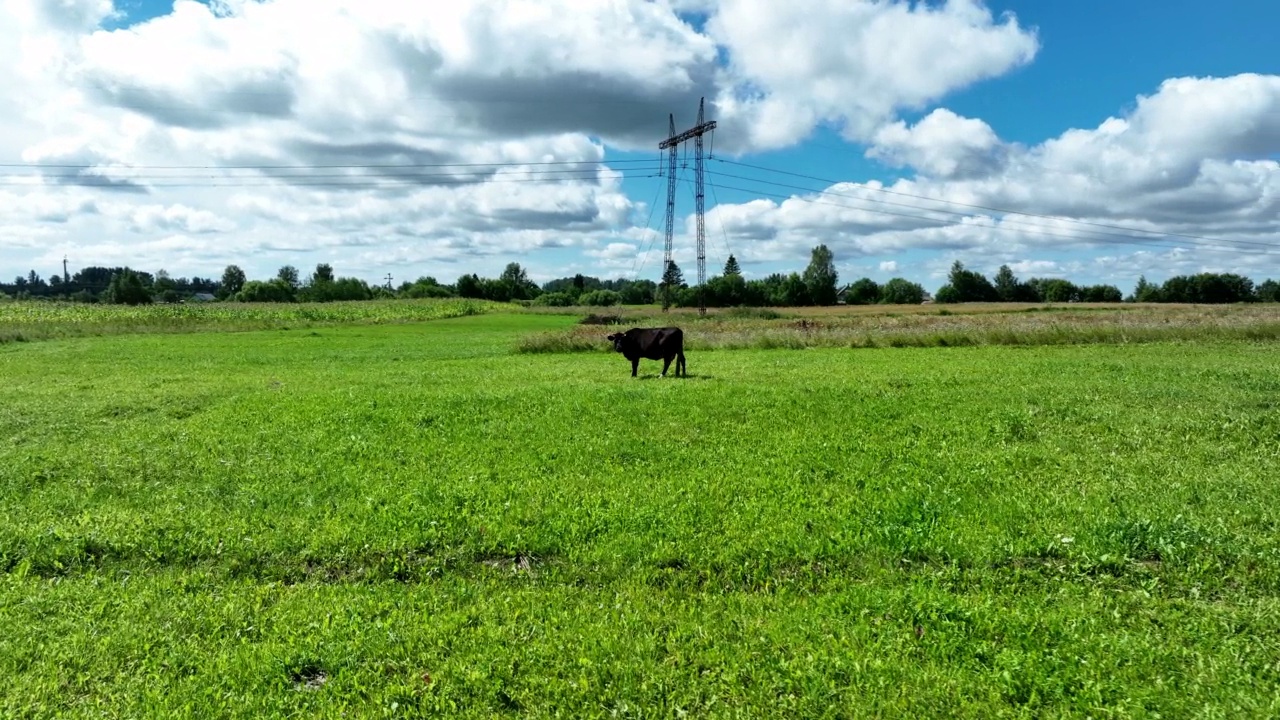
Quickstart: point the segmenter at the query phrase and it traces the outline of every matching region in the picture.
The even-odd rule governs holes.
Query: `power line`
[[[283,175],[271,174],[238,176],[190,174],[168,175],[142,174],[129,175],[75,174],[11,174],[0,173],[0,178],[12,179],[47,179],[52,180],[101,179],[105,181],[176,180],[252,180],[273,179],[277,180],[368,179],[391,179],[400,178],[411,179],[483,177],[502,177],[516,175],[599,174],[599,169],[535,170],[483,173],[344,173],[287,174]],[[611,169],[618,173],[633,172],[657,172],[662,168],[655,166],[636,166],[623,169]]]
[[[647,259],[658,237],[656,232],[651,239],[640,262],[640,270],[644,267],[647,262]],[[655,202],[654,208],[656,208],[657,195],[655,195],[654,203]],[[662,187],[659,183],[658,188],[658,192],[661,192]],[[639,269],[636,269],[636,279],[638,279]],[[653,214],[651,211],[650,222]],[[646,229],[648,229],[648,224],[646,224]],[[667,269],[664,267],[663,272]]]
[[[658,196],[661,192],[663,186],[659,183],[655,183],[655,192],[650,204],[650,212],[644,227],[645,235],[649,232],[651,223],[656,210]],[[633,257],[632,272],[633,280],[638,280],[639,273],[643,266],[643,260],[637,268],[638,257]],[[643,259],[647,262],[648,253],[647,249]],[[649,246],[651,249],[653,243],[651,239]],[[642,243],[644,236],[642,235]]]
[[[96,178],[92,176],[70,176],[58,179],[56,186],[117,189],[131,185],[143,186],[149,188],[236,188],[259,187],[301,187],[374,189],[378,188],[401,189],[417,187],[474,185],[517,183],[560,183],[577,180],[594,180],[598,177],[593,174],[557,174],[553,176],[514,178],[449,178],[442,176],[408,176],[384,178],[374,177],[351,177],[349,181],[319,180],[303,177],[269,178],[230,182],[184,182],[174,183],[138,182],[136,178]],[[11,187],[47,187],[45,184],[0,181],[0,186]],[[624,175],[623,178],[637,178],[658,177],[657,169],[653,169],[643,175]],[[423,183],[404,182],[416,179],[430,180]]]
[[[995,207],[943,199],[860,185],[864,189],[868,191],[903,196],[938,203],[1007,214],[1021,215],[1062,222],[1068,222],[1127,232],[1152,234],[1162,236],[1170,236],[1215,242],[1248,242],[1246,241],[1231,241],[1196,235],[1158,231],[1080,220],[1059,216],[1048,215],[1005,209]],[[718,158],[712,158],[719,162],[832,184],[847,184],[848,181],[835,180]],[[1273,244],[1261,243],[1249,243],[1263,245],[1267,247],[1277,247]],[[949,212],[942,210],[919,208],[937,212]],[[812,192],[825,192],[816,190],[808,189]]]
[[[999,225],[979,226],[983,229],[998,232],[1017,232],[1022,233],[1035,232],[1052,237],[1057,237],[1080,242],[1104,243],[1108,241],[1075,235],[1067,235],[1038,228],[1026,230]],[[929,221],[937,224],[937,228],[946,227],[940,219],[881,210],[874,210],[833,202],[810,199],[806,199],[802,202],[829,205],[866,212]],[[1115,243],[1180,250],[1195,249],[1216,250],[1230,252],[1241,252],[1240,248],[1216,246],[1206,246],[1166,245],[1158,243],[1154,238],[1151,242],[1134,240],[1127,242],[1119,240],[1109,241]],[[737,191],[782,199],[791,199],[795,196],[719,184],[714,186]],[[1252,255],[1280,256],[1280,252],[1248,251]]]
[[[602,165],[607,167],[609,163],[654,163],[651,157],[613,160],[516,161],[455,163],[407,163],[385,164],[322,164],[228,165],[125,165],[105,166],[101,163],[85,164],[25,163],[0,163],[0,168],[61,169],[80,169],[85,170],[106,167],[129,169],[164,170],[170,169],[193,170],[218,170],[235,169],[258,170],[321,169],[357,169],[412,168],[479,167],[512,167],[566,165]]]
[[[728,257],[732,257],[733,254],[729,242],[723,220],[717,212],[717,220],[722,232],[723,240]],[[717,208],[721,205],[720,201],[718,199],[718,193],[716,193],[714,184],[712,187],[712,192]]]
[[[720,228],[724,237],[723,244],[726,250],[727,254],[724,261],[727,262],[727,255],[732,254],[728,244],[727,235],[722,220],[720,223]],[[685,178],[680,180],[689,191],[691,197],[696,197],[694,185],[689,179]],[[713,186],[712,191],[713,197],[717,197]],[[718,206],[719,202],[717,198],[716,203]]]

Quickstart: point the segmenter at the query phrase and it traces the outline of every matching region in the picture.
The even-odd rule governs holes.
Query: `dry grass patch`
[[[1280,339],[1280,306],[1111,305],[1061,306],[1022,304],[983,304],[951,306],[792,308],[777,310],[726,309],[698,316],[696,310],[667,313],[628,308],[614,312],[630,325],[681,325],[685,330],[688,349],[754,349],[832,347],[934,347],[987,345],[1047,345],[1237,339],[1270,341]],[[525,353],[607,351],[606,333],[597,325],[581,325],[567,330],[536,334],[520,339],[518,350]]]

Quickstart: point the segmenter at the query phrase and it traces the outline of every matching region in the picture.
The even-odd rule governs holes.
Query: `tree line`
[[[331,264],[321,263],[305,277],[292,265],[281,266],[274,277],[251,281],[238,265],[227,265],[220,278],[174,278],[163,269],[154,274],[125,267],[88,267],[75,272],[43,278],[33,270],[9,283],[0,283],[0,298],[47,298],[89,303],[148,304],[209,300],[247,302],[323,302],[402,298],[472,298],[550,307],[660,304],[664,307],[784,307],[847,304],[857,305],[986,302],[1123,302],[1210,303],[1270,302],[1280,301],[1280,285],[1269,279],[1259,284],[1237,274],[1209,273],[1173,277],[1157,285],[1142,277],[1127,298],[1115,285],[1078,285],[1061,278],[1018,279],[1007,265],[1000,267],[992,280],[957,261],[952,265],[946,283],[931,296],[921,285],[898,276],[882,284],[865,277],[841,288],[832,252],[823,244],[811,249],[810,262],[803,272],[775,273],[761,279],[745,280],[736,257],[730,255],[720,274],[709,278],[704,287],[690,286],[675,261],[665,267],[660,282],[644,279],[604,279],[578,274],[537,285],[518,262],[508,263],[497,279],[466,273],[449,285],[427,275],[397,286],[372,285],[356,277],[337,277]]]
[[[1078,285],[1061,278],[1033,278],[1025,282],[1018,279],[1007,265],[1001,266],[992,281],[980,273],[965,268],[962,262],[955,260],[948,275],[948,282],[937,290],[934,301],[942,303],[985,302],[1075,303],[1126,302],[1159,303],[1222,304],[1280,301],[1280,285],[1269,279],[1257,285],[1249,278],[1233,273],[1203,273],[1170,277],[1162,284],[1151,283],[1141,275],[1131,295],[1126,296],[1114,285]]]

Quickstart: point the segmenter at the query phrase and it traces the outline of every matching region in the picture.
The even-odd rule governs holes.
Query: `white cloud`
[[[199,234],[219,232],[229,232],[235,228],[235,224],[206,210],[200,210],[179,204],[166,206],[156,204],[152,205],[130,206],[120,208],[127,217],[129,226],[134,232],[145,233],[180,232],[190,234]]]
[[[587,250],[583,253],[588,256],[611,260],[627,259],[628,260],[634,259],[640,250],[634,245],[629,243],[611,242],[602,249]]]
[[[708,216],[708,250],[718,247],[721,226],[743,265],[801,267],[818,241],[894,274],[915,269],[891,256],[913,248],[976,257],[981,262],[1042,262],[1040,254],[1098,239],[1076,219],[1250,241],[1272,241],[1280,194],[1275,156],[1280,147],[1280,76],[1171,79],[1127,115],[1029,147],[1003,142],[986,122],[930,106],[952,93],[1031,61],[1038,50],[1037,35],[1012,16],[996,18],[977,0],[911,4],[902,0],[818,0],[802,4],[755,0],[501,0],[417,4],[383,0],[177,0],[170,14],[120,30],[98,29],[115,11],[108,0],[0,0],[0,158],[32,167],[0,170],[0,257],[19,266],[52,267],[66,253],[82,264],[128,262],[144,269],[211,275],[233,261],[262,276],[287,263],[332,262],[339,272],[407,275],[495,271],[512,259],[549,273],[573,266],[589,272],[651,272],[660,265],[661,238],[634,225],[649,209],[627,195],[619,174],[652,175],[649,160],[601,168],[613,147],[655,152],[671,111],[683,127],[702,96],[719,122],[717,152],[775,149],[800,141],[820,123],[834,123],[881,162],[917,173],[892,185],[841,183],[824,196],[767,199],[715,207]],[[882,193],[881,189],[1066,218],[1001,217]],[[692,224],[684,218],[675,259],[693,275]],[[1140,262],[1195,263],[1154,247]],[[1248,255],[1227,253],[1204,263],[1248,263]],[[932,110],[912,125],[897,118],[904,110]],[[706,13],[702,33],[678,13]]]
[[[54,29],[64,31],[79,31],[90,30],[96,27],[104,20],[117,15],[111,0],[6,0],[11,12],[16,19],[28,24],[39,23]]]
[[[939,6],[893,1],[814,0],[802,3],[770,0],[723,0],[708,24],[709,33],[730,50],[729,83],[717,100],[721,117],[732,130],[725,149],[746,145],[756,148],[784,147],[803,137],[821,121],[841,123],[847,138],[865,140],[901,109],[915,109],[982,80],[993,78],[1032,60],[1039,48],[1037,37],[1009,16],[998,23],[977,0],[951,0]]]
[[[715,215],[737,240],[759,239],[759,253],[769,257],[779,252],[777,238],[786,237],[791,244],[828,241],[839,255],[875,256],[915,249],[942,250],[993,265],[1022,262],[1028,271],[1046,268],[1027,258],[1032,253],[1090,247],[1142,253],[1144,244],[1156,249],[1153,256],[1182,269],[1201,257],[1205,266],[1272,272],[1266,263],[1280,251],[1275,235],[1275,218],[1280,215],[1280,162],[1261,158],[1280,149],[1280,76],[1245,75],[1222,78],[1168,80],[1153,95],[1139,98],[1134,110],[1124,118],[1109,118],[1092,130],[1075,129],[1030,148],[1000,141],[986,124],[939,109],[912,127],[896,122],[883,127],[868,154],[913,167],[918,175],[884,187],[877,183],[832,185],[824,194],[805,194],[780,202],[759,202],[716,208]],[[1193,253],[1167,254],[1168,245],[1193,245]],[[1013,209],[1046,217],[997,213],[981,207]]]
[[[874,142],[867,155],[895,166],[911,166],[930,176],[948,178],[988,175],[1001,164],[1005,148],[989,125],[980,120],[963,118],[944,108],[938,108],[909,129],[903,120],[883,126],[874,136]]]
[[[1010,268],[1014,273],[1024,275],[1041,277],[1042,276],[1055,276],[1063,273],[1060,262],[1049,260],[1024,260],[1008,264]]]

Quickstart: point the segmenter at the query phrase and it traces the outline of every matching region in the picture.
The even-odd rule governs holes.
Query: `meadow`
[[[347,324],[378,324],[422,321],[473,315],[512,308],[506,304],[470,299],[428,299],[424,300],[393,300],[321,303],[196,303],[137,306],[47,301],[21,302],[0,302],[0,344],[77,337],[146,333],[227,332],[254,330],[323,327]]]
[[[1266,309],[1079,309],[910,313],[927,321],[997,323],[1092,312],[1100,324],[1163,323],[1183,330],[1135,342],[977,343],[962,347],[801,346],[799,351],[723,341],[730,331],[748,339],[808,318],[840,326],[900,320],[883,311],[742,313],[706,317],[672,313],[690,334],[689,378],[656,378],[660,363],[645,362],[635,380],[626,361],[591,344],[614,328],[581,324],[582,314],[487,308],[417,323],[396,315],[325,320],[228,320],[169,334],[158,320],[34,334],[43,341],[0,343],[0,717],[1265,717],[1280,714],[1280,364]],[[1255,330],[1192,333],[1194,323]],[[583,337],[558,352],[548,338]]]

